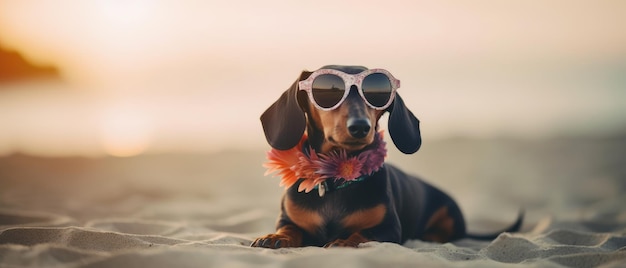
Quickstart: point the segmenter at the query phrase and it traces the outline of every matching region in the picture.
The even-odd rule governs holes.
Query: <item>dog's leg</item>
[[[448,205],[449,206],[442,206],[433,213],[428,220],[426,226],[422,239],[428,241],[443,243],[458,239],[465,235],[465,225],[461,214],[456,205],[452,206]]]
[[[273,234],[269,234],[263,237],[257,239],[250,245],[253,247],[275,248],[294,247],[298,247],[302,246],[303,235],[303,231],[298,227],[292,224],[288,224],[281,227]]]

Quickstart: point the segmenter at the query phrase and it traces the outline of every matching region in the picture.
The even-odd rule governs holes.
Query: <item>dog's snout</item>
[[[347,122],[347,127],[351,136],[355,138],[364,138],[369,132],[371,128],[371,124],[369,119],[364,118],[350,118]]]

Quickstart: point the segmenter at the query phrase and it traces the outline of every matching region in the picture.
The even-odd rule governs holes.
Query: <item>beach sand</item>
[[[492,241],[463,240],[442,244],[412,240],[402,245],[373,242],[362,244],[359,249],[306,247],[274,250],[248,247],[253,239],[274,230],[282,190],[278,185],[279,178],[263,177],[265,152],[261,151],[230,151],[207,155],[191,154],[146,155],[132,158],[47,158],[17,155],[0,158],[0,267],[330,267],[626,267],[626,138],[563,138],[537,141],[501,139],[482,140],[454,139],[424,142],[422,149],[415,155],[402,155],[390,145],[388,160],[410,173],[418,175],[452,195],[464,211],[470,232],[482,233],[500,229],[513,222],[521,207],[527,212],[521,233],[504,233]]]

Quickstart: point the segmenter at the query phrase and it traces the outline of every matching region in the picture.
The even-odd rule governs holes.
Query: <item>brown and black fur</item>
[[[418,239],[427,241],[446,242],[466,237],[490,239],[496,235],[472,236],[467,234],[464,218],[455,201],[445,193],[418,178],[408,175],[386,162],[381,169],[360,182],[337,188],[340,183],[330,179],[326,181],[329,191],[321,198],[315,190],[309,193],[297,192],[299,182],[287,189],[282,199],[281,209],[276,232],[256,239],[251,246],[271,248],[310,246],[339,246],[356,247],[361,243],[372,241],[403,243],[409,239]],[[267,140],[273,148],[284,150],[295,147],[305,130],[309,137],[308,144],[318,152],[326,153],[338,149],[346,149],[354,156],[372,144],[379,126],[378,121],[384,112],[390,112],[388,130],[395,145],[402,153],[411,154],[417,151],[421,145],[419,121],[405,106],[401,98],[397,93],[391,106],[385,110],[375,110],[366,105],[353,85],[347,99],[335,110],[325,112],[315,108],[309,101],[305,92],[297,90],[297,82],[305,79],[312,73],[304,71],[298,79],[261,117]],[[360,73],[367,68],[359,66],[324,66],[353,74]],[[522,214],[515,224],[504,231],[517,231],[521,224]]]

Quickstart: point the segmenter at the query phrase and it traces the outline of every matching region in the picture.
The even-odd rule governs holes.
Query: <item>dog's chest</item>
[[[309,201],[306,206],[302,205],[301,200],[296,201],[286,197],[284,205],[285,212],[291,221],[307,232],[316,236],[333,237],[337,237],[373,227],[379,224],[383,221],[387,211],[387,207],[383,203],[373,204],[364,204],[358,200],[346,200],[347,196],[336,192],[332,192],[316,200],[313,204]]]

